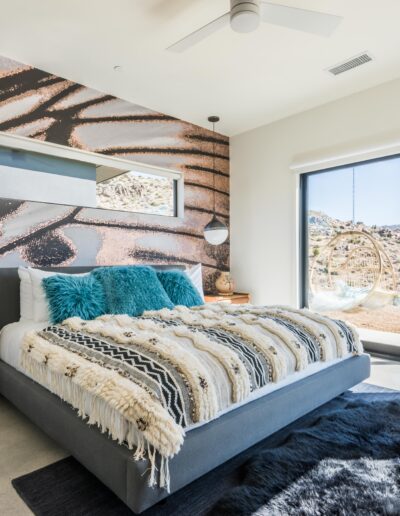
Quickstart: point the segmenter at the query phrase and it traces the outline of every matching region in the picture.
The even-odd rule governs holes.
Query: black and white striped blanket
[[[36,380],[76,408],[82,417],[87,417],[90,424],[96,424],[118,441],[136,449],[135,456],[138,460],[147,455],[152,464],[150,484],[169,485],[168,459],[178,452],[183,442],[185,429],[196,423],[213,419],[223,410],[233,404],[245,401],[250,393],[272,382],[279,382],[293,372],[303,370],[314,362],[331,360],[362,352],[362,346],[356,332],[342,321],[335,321],[306,310],[297,310],[284,307],[260,307],[219,303],[190,309],[179,307],[146,313],[141,317],[134,318],[124,315],[106,315],[91,321],[73,318],[43,330],[29,333],[24,340],[21,364],[24,370]],[[156,451],[161,456],[160,475],[156,478]]]

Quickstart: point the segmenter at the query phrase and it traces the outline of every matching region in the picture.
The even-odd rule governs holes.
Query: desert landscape
[[[343,319],[359,327],[382,331],[400,333],[400,225],[392,226],[369,226],[361,222],[343,221],[332,218],[322,212],[310,211],[308,217],[309,233],[310,303],[310,307],[335,318]],[[333,292],[337,300],[341,295],[345,308],[334,309],[331,299]]]
[[[106,209],[135,212],[168,216],[174,216],[174,187],[173,180],[165,177],[158,177],[142,174],[135,172],[127,172],[101,182],[96,185],[97,207]]]

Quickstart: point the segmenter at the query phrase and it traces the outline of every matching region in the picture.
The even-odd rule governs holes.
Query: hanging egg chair
[[[367,232],[353,230],[340,233],[333,237],[320,251],[318,256],[314,257],[310,272],[310,307],[318,311],[343,310],[350,310],[360,305],[375,307],[390,302],[396,294],[396,276],[393,265],[389,257],[377,240]]]

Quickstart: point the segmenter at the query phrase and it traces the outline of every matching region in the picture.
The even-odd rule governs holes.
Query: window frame
[[[299,243],[300,247],[299,274],[300,300],[300,308],[308,308],[308,291],[307,287],[308,283],[309,262],[308,257],[308,219],[307,215],[308,207],[308,178],[316,174],[327,173],[337,170],[341,170],[374,163],[392,160],[400,158],[400,153],[381,157],[363,160],[343,165],[339,165],[323,169],[300,173],[299,196]]]
[[[318,170],[299,172],[299,203],[298,218],[299,222],[298,227],[299,261],[298,266],[298,284],[300,308],[308,308],[309,261],[308,254],[308,247],[309,243],[308,234],[308,179],[314,175],[324,173],[334,172],[335,170],[351,168],[368,164],[392,160],[400,158],[400,153],[396,153],[344,164],[340,164]],[[400,334],[358,328],[362,340],[369,350],[382,353],[389,353],[400,357]]]

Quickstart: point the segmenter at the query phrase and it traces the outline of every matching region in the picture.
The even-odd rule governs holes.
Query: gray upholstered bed
[[[187,433],[182,449],[170,462],[171,482],[171,493],[176,491],[271,434],[365,379],[369,376],[370,364],[367,354],[348,358],[273,391],[269,394],[241,406],[200,427],[192,429]],[[163,489],[148,487],[145,472],[148,467],[147,461],[135,461],[130,450],[107,437],[95,427],[86,424],[67,403],[4,362],[0,361],[0,392],[50,436],[66,449],[128,505],[134,512],[139,513],[166,497],[168,493]],[[17,269],[0,269],[0,289],[2,300],[0,327],[19,319],[19,282]],[[91,267],[60,268],[60,271],[72,273],[87,272]]]

